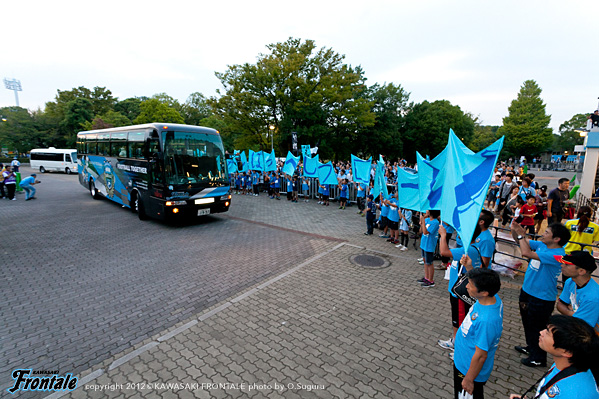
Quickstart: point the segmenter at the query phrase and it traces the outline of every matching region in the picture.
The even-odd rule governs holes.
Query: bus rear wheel
[[[46,171],[44,167],[42,166],[41,165],[39,169],[40,173],[45,173]]]

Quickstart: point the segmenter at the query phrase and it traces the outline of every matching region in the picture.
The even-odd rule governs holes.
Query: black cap
[[[585,251],[573,251],[571,254],[562,256],[558,255],[554,255],[555,259],[559,262],[565,264],[573,265],[591,272],[595,271],[597,269],[597,265],[593,256],[589,252]]]

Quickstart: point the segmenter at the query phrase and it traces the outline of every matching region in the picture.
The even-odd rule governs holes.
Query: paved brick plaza
[[[0,365],[0,380],[3,398],[11,385],[10,372],[13,368],[56,369],[83,377],[77,390],[63,397],[91,398],[252,397],[433,398],[452,397],[452,364],[447,352],[437,346],[436,340],[449,338],[451,330],[447,284],[437,270],[436,288],[423,289],[414,281],[423,275],[415,251],[401,252],[378,237],[364,237],[365,223],[353,206],[344,210],[307,203],[234,195],[230,213],[212,216],[195,225],[173,227],[153,221],[141,222],[133,214],[107,201],[93,201],[74,175],[42,174],[36,201],[3,201],[0,222],[11,239],[2,243],[2,358],[8,359],[8,365]],[[500,295],[504,301],[504,331],[491,377],[486,386],[487,397],[504,398],[523,391],[544,372],[522,366],[513,346],[524,342],[516,303],[522,277],[511,280],[503,279]],[[389,267],[370,270],[352,264],[349,258],[361,254],[377,255],[387,260]],[[45,397],[28,393],[21,397]]]

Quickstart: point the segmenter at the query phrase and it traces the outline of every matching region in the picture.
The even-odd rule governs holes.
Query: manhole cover
[[[372,255],[364,254],[360,254],[358,255],[354,255],[350,257],[350,261],[355,264],[362,267],[372,269],[378,269],[386,267],[390,265],[389,261],[388,261],[381,257]]]

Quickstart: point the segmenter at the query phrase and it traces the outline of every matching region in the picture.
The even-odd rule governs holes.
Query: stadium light
[[[4,78],[4,82],[6,89],[14,91],[15,95],[16,102],[16,106],[19,107],[18,91],[22,91],[21,83],[20,81],[16,79],[12,79]]]

